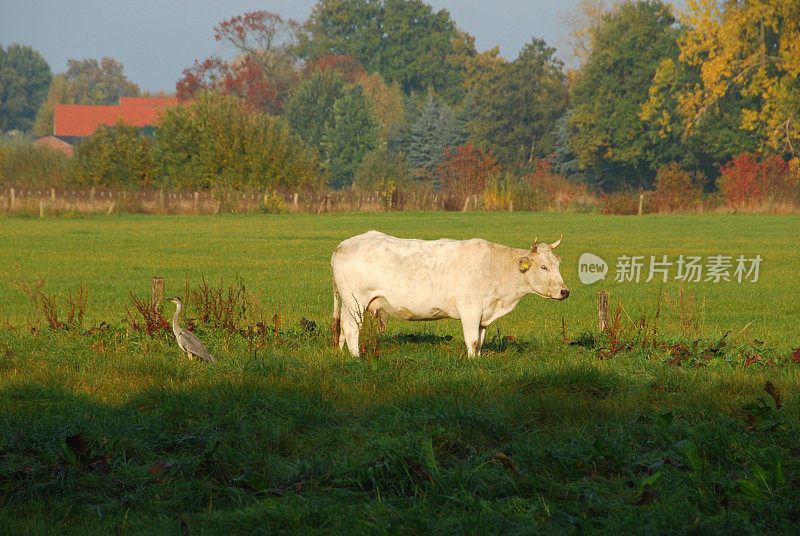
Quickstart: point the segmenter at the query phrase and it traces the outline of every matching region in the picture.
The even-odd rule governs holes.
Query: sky
[[[66,72],[66,60],[111,57],[123,64],[126,76],[144,91],[161,91],[174,92],[176,83],[185,68],[190,67],[195,59],[202,61],[212,55],[231,57],[231,52],[215,41],[213,27],[221,21],[249,11],[267,10],[304,23],[316,0],[0,0],[0,45],[6,47],[13,43],[28,45],[41,53],[54,73]],[[559,49],[565,34],[562,18],[581,0],[426,0],[436,10],[447,9],[458,27],[474,36],[478,52],[499,46],[502,57],[512,60],[533,37],[540,38]]]

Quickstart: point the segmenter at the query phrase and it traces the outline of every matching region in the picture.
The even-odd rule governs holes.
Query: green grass
[[[800,522],[800,399],[800,366],[788,357],[800,338],[797,334],[800,220],[796,217],[729,215],[611,217],[594,215],[401,213],[306,216],[142,217],[67,219],[0,219],[0,527],[1,534],[216,534],[338,533],[447,534],[790,534]],[[492,326],[485,356],[466,361],[457,321],[418,324],[391,320],[387,334],[377,336],[377,355],[357,359],[329,348],[330,252],[344,238],[372,228],[403,237],[479,237],[526,248],[535,236],[551,242],[564,233],[562,274],[571,291],[570,299],[558,303],[530,297]],[[276,311],[282,320],[281,333],[248,339],[200,323],[197,332],[220,361],[215,365],[186,361],[167,333],[150,338],[124,327],[130,291],[145,297],[151,275],[165,275],[168,295],[183,294],[185,284],[241,282],[260,302],[253,311],[268,323]],[[612,270],[605,282],[586,287],[577,280],[577,257],[589,250],[611,263],[620,255],[760,255],[765,258],[758,283],[685,284],[682,302],[677,283],[614,283]],[[8,284],[41,275],[60,301],[81,280],[90,292],[84,330],[29,332],[35,314],[28,300]],[[610,288],[613,307],[621,303],[622,340],[632,346],[603,359],[608,340],[594,340],[597,289]],[[679,341],[693,354],[678,366],[668,363]],[[635,324],[645,316],[645,331],[659,327],[655,349]],[[780,408],[763,387],[768,381],[781,396]],[[726,347],[701,355],[727,332]],[[688,327],[680,325],[681,307],[694,315]],[[302,316],[318,324],[313,332],[299,327]],[[81,335],[104,320],[112,327]]]

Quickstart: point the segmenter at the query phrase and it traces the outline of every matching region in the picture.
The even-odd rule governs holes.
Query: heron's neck
[[[177,336],[181,329],[179,325],[179,318],[182,308],[182,303],[178,301],[175,314],[174,314],[172,323],[173,331]]]

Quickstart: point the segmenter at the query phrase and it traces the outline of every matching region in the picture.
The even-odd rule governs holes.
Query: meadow
[[[797,289],[800,277],[800,217],[745,214],[606,216],[594,214],[405,212],[304,215],[135,216],[35,218],[0,217],[0,533],[267,534],[289,533],[466,534],[790,534],[800,522],[800,366]],[[552,243],[563,233],[561,272],[572,295],[559,303],[530,296],[490,327],[483,357],[468,361],[457,321],[414,323],[390,320],[386,333],[365,329],[365,355],[357,359],[330,347],[330,254],[339,241],[370,229],[412,238],[480,238],[526,249],[535,237]],[[168,332],[145,333],[130,294],[147,299],[152,276],[164,276],[167,296],[192,294],[186,314],[219,363],[187,361]],[[680,283],[672,264],[666,284],[659,275],[646,283],[650,256],[675,262],[679,256],[762,257],[757,282],[729,280]],[[88,293],[82,325],[52,330],[23,289],[37,283],[61,308],[81,284]],[[243,298],[233,329],[201,320],[197,291],[203,286]],[[587,286],[579,282],[578,257],[589,251],[610,265],[605,280]],[[615,264],[623,256],[644,256],[640,281],[615,281]],[[597,334],[597,292],[611,291],[611,333]]]

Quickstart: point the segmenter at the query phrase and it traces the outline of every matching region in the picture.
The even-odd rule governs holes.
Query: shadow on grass
[[[236,533],[318,530],[337,532],[382,532],[393,526],[401,532],[513,532],[535,528],[537,532],[562,533],[590,529],[606,532],[681,532],[692,519],[712,533],[730,529],[717,515],[720,502],[725,502],[729,517],[755,531],[768,526],[786,529],[797,514],[796,505],[778,493],[753,505],[732,491],[731,470],[745,475],[751,460],[731,460],[726,444],[767,466],[771,457],[799,437],[796,425],[774,436],[755,436],[728,418],[672,408],[664,400],[654,405],[642,378],[602,369],[594,363],[548,361],[519,370],[504,360],[463,362],[451,356],[430,356],[444,365],[435,370],[427,360],[398,367],[392,359],[353,360],[343,372],[331,366],[263,355],[264,362],[253,373],[233,373],[239,369],[185,363],[188,372],[176,386],[145,384],[114,404],[103,402],[102,387],[77,374],[67,383],[20,381],[0,388],[0,482],[0,522],[18,532],[36,532],[42,514],[52,522],[97,532],[126,528],[135,532],[172,533],[223,530]],[[687,439],[702,446],[703,469],[692,470],[678,445]],[[648,467],[662,460],[660,495],[642,495],[640,482],[654,474]],[[427,335],[402,343],[436,345],[455,343],[445,337]],[[790,460],[784,472],[797,474],[800,465]],[[491,351],[502,352],[509,349],[500,341]],[[106,465],[87,463],[100,456]]]

